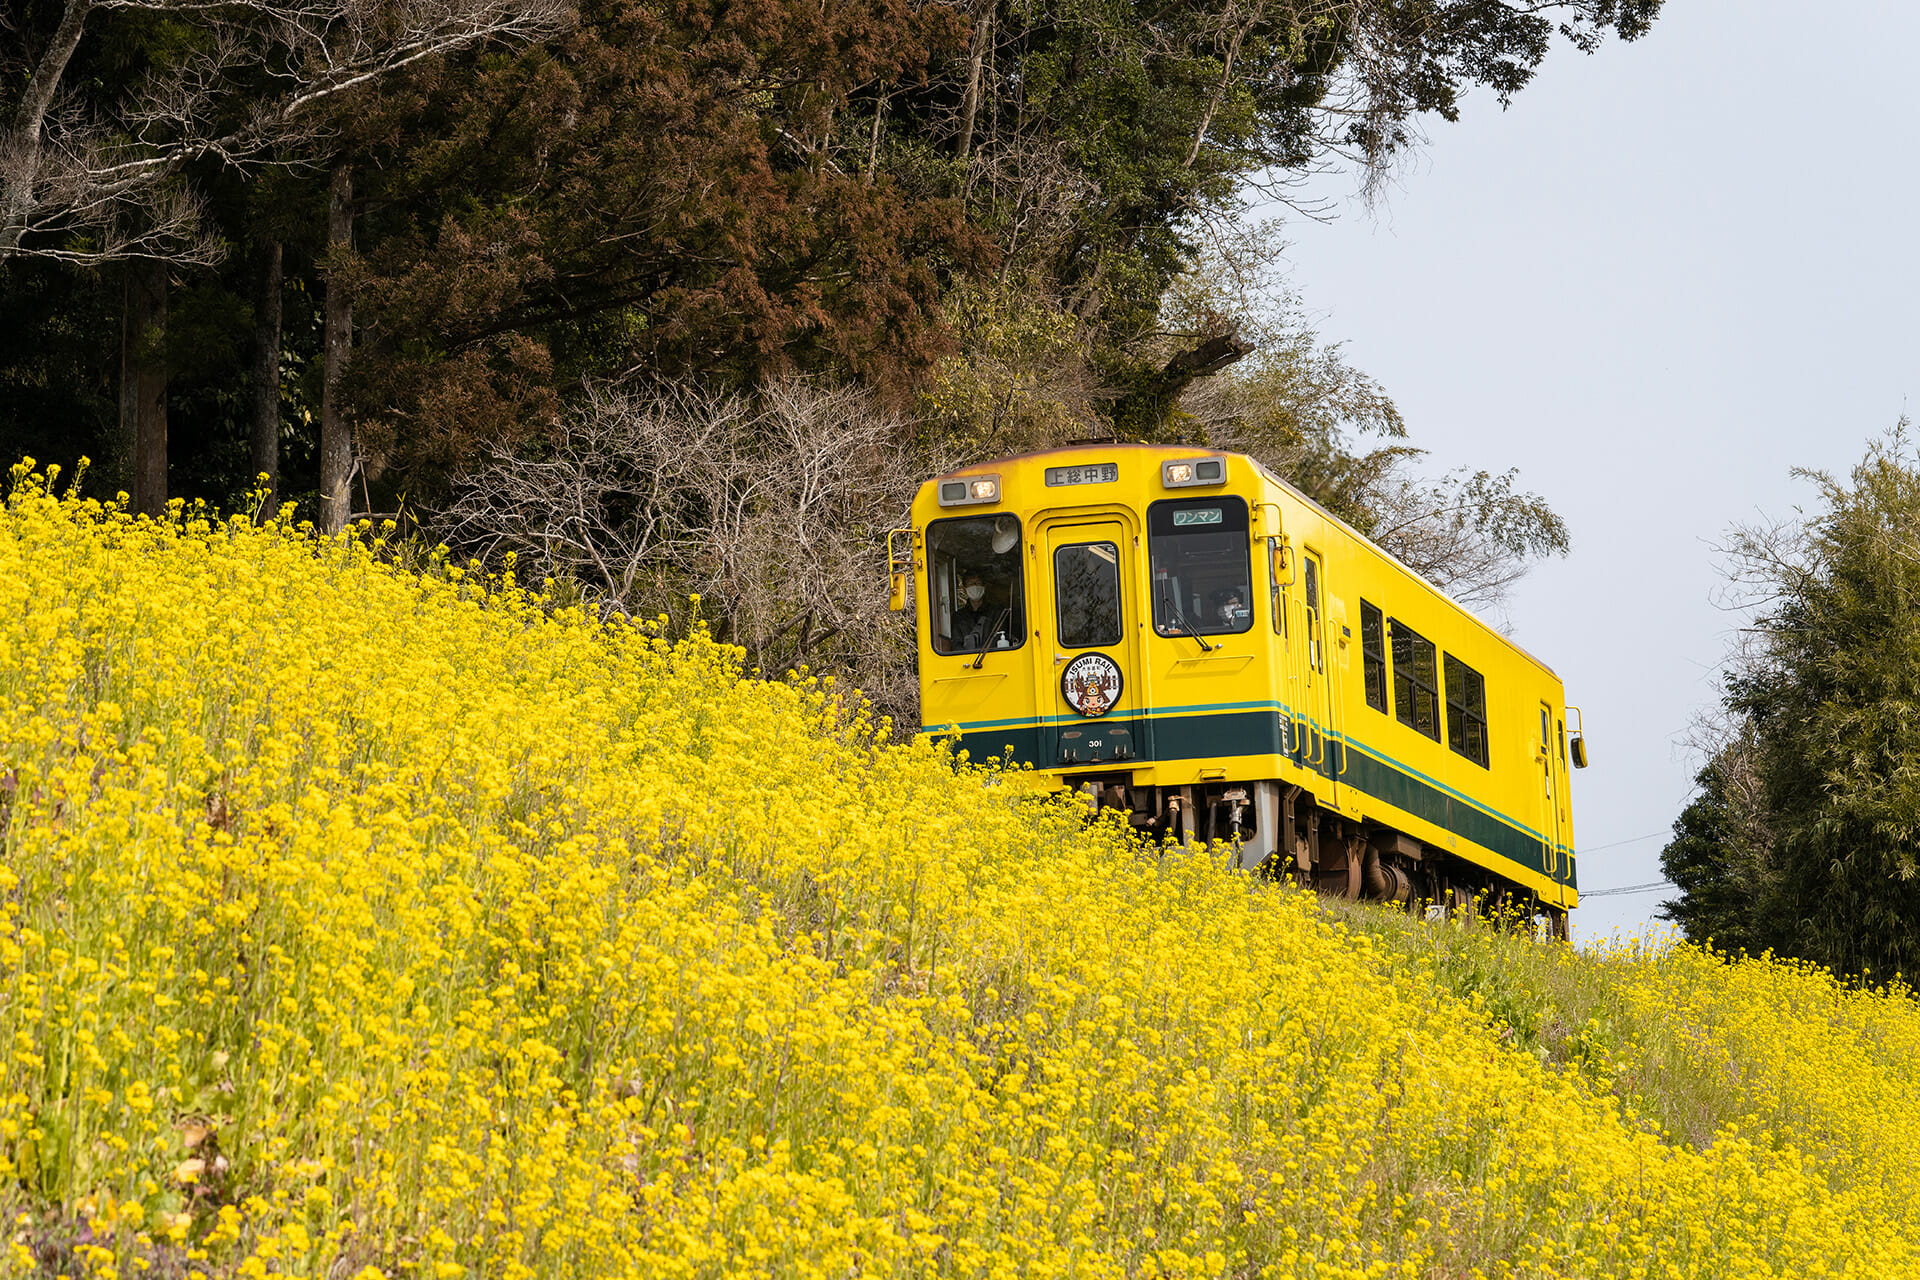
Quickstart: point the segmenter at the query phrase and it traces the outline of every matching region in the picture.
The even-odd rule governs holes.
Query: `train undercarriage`
[[[1568,939],[1568,912],[1540,902],[1534,893],[1480,866],[1388,826],[1324,808],[1304,787],[1279,781],[1219,781],[1177,786],[1135,785],[1128,774],[1066,775],[1064,783],[1081,794],[1096,811],[1120,810],[1134,829],[1150,837],[1236,848],[1243,869],[1310,888],[1329,897],[1377,901],[1449,914],[1474,913],[1517,924],[1536,921],[1549,937]]]

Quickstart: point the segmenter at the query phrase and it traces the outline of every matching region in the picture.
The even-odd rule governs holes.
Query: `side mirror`
[[[893,612],[901,612],[906,610],[908,602],[908,572],[896,570],[890,574],[889,610]]]
[[[1583,735],[1576,735],[1570,739],[1569,745],[1572,762],[1575,768],[1585,769],[1588,765],[1587,752]]]
[[[1284,540],[1272,543],[1270,554],[1272,581],[1282,585],[1291,585],[1292,575],[1289,545]]]

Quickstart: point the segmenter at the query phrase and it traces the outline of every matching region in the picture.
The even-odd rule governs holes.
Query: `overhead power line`
[[[1669,881],[1661,881],[1599,890],[1582,891],[1580,895],[1582,899],[1589,898],[1628,895],[1662,890],[1676,887]]]
[[[1600,846],[1580,848],[1576,852],[1583,855],[1636,843],[1668,834],[1665,830],[1617,841]]]

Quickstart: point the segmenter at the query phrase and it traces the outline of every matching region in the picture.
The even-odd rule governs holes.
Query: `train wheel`
[[[1345,858],[1344,865],[1323,861],[1314,866],[1312,880],[1314,889],[1325,896],[1342,898],[1350,901],[1357,900],[1362,896],[1363,872],[1361,860],[1349,854]]]

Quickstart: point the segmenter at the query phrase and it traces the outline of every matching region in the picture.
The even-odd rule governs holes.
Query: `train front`
[[[1162,650],[1186,665],[1206,657],[1205,673],[1246,677],[1265,652],[1253,635],[1256,601],[1249,500],[1238,492],[1253,476],[1245,460],[1199,450],[1098,444],[985,463],[926,483],[914,503],[911,574],[902,555],[895,602],[916,613],[923,726],[930,732],[952,732],[974,759],[1006,758],[1072,778],[1129,775],[1154,760],[1150,689]]]

